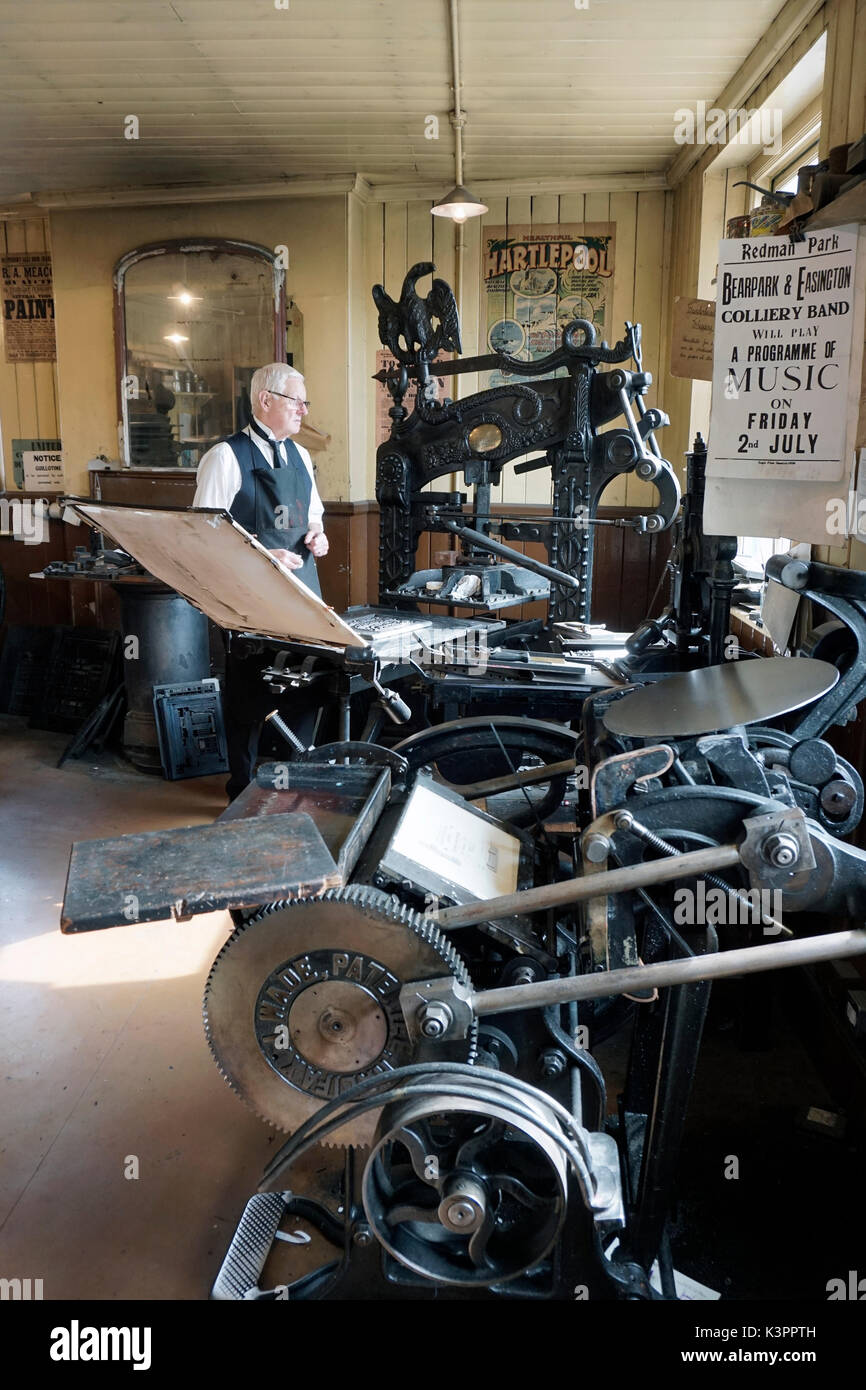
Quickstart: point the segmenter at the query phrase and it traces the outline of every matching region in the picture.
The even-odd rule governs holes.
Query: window
[[[819,141],[816,139],[807,146],[799,151],[796,157],[788,159],[784,167],[770,177],[769,187],[775,192],[785,192],[796,193],[798,180],[798,169],[817,160]]]
[[[748,578],[758,581],[763,579],[766,562],[772,555],[786,552],[792,543],[786,538],[772,538],[738,537],[738,548],[734,563]]]

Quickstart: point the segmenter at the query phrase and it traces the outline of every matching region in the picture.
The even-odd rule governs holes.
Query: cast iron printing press
[[[289,1135],[248,1204],[212,1292],[217,1299],[675,1299],[667,1226],[689,1096],[712,979],[866,952],[866,931],[844,928],[866,910],[866,855],[844,842],[863,814],[863,781],[824,737],[866,694],[866,575],[774,556],[767,578],[822,604],[847,639],[808,657],[721,659],[733,583],[731,539],[702,535],[702,443],[690,455],[686,506],[653,437],[665,417],[645,407],[637,326],[614,348],[596,344],[591,324],[570,324],[555,355],[532,365],[501,356],[436,365],[437,374],[495,363],[519,381],[439,406],[427,389],[437,351],[461,346],[452,296],[441,281],[422,302],[414,284],[431,266],[412,267],[398,303],[377,288],[382,338],[399,363],[386,377],[394,427],[376,462],[381,521],[381,625],[428,621],[416,608],[432,596],[483,621],[548,587],[553,628],[530,652],[532,717],[484,712],[484,690],[510,681],[507,624],[469,691],[475,713],[399,736],[368,726],[366,739],[290,751],[270,765],[214,825],[74,845],[61,924],[68,933],[229,908],[235,928],[211,969],[204,1000],[205,1031],[220,1072],[264,1121]],[[345,673],[362,668],[393,714],[417,713],[430,671],[411,654],[400,697],[383,684],[383,661],[363,632],[318,603],[223,515],[178,513],[177,536],[194,547],[202,527],[219,527],[248,568],[249,592],[204,594],[154,537],[165,534],[166,515],[77,503],[82,515],[223,624],[256,613],[249,637],[275,647],[268,678],[279,689],[318,661]],[[669,608],[637,631],[616,660],[568,657],[568,632],[590,619],[593,523],[605,483],[631,468],[655,483],[660,502],[641,530],[675,526]],[[523,522],[493,516],[489,489],[506,463],[538,447],[552,474],[553,514],[543,525],[549,564],[534,566],[491,535],[524,539]],[[464,546],[449,572],[413,571],[418,536],[427,528],[452,532]],[[630,1062],[615,1114],[594,1048],[614,1035],[630,1036]],[[674,908],[680,891],[715,893],[726,910],[685,922]],[[475,491],[468,526],[463,494],[423,492],[425,484],[456,470]],[[274,616],[292,590],[294,630],[280,635]],[[825,913],[821,929],[798,930],[798,913]],[[533,373],[564,367],[566,376],[523,381]],[[410,379],[418,384],[412,413],[403,406]],[[600,430],[620,413],[626,426]]]

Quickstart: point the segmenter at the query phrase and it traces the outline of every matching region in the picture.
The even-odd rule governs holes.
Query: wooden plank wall
[[[87,544],[83,527],[76,528],[55,520],[47,520],[42,544],[33,545],[14,540],[8,536],[0,536],[0,565],[6,588],[6,602],[4,618],[0,628],[0,648],[4,642],[8,627],[68,625],[84,627],[101,626],[119,629],[119,607],[110,586],[79,580],[37,580],[29,577],[53,561],[71,559],[76,546]],[[15,498],[31,501],[37,494],[16,492]]]
[[[0,423],[5,471],[5,488],[14,490],[11,442],[13,438],[59,438],[56,381],[56,364],[51,362],[21,363],[6,363],[4,347],[0,352]],[[0,254],[4,255],[19,252],[42,252],[49,249],[47,220],[42,218],[12,219],[0,222]]]
[[[6,581],[6,614],[0,633],[1,644],[8,624],[45,625],[78,622],[86,626],[95,620],[85,604],[75,602],[69,586],[29,580],[28,576],[50,560],[66,557],[68,529],[53,521],[47,524],[44,544],[27,545],[8,536],[0,537],[0,565]],[[13,473],[12,440],[19,438],[60,438],[55,362],[7,363],[4,346],[0,346],[0,427],[6,496],[24,501],[34,498],[16,486]],[[46,218],[0,220],[0,255],[50,250]]]

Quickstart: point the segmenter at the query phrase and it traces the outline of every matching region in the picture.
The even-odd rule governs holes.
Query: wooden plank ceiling
[[[363,173],[373,182],[452,181],[453,145],[447,114],[452,104],[447,0],[186,0],[0,0],[0,201],[32,192],[169,183],[269,181],[291,176]],[[464,78],[466,179],[471,180],[663,171],[675,155],[674,111],[702,99],[711,105],[782,7],[782,0],[593,0],[583,10],[569,0],[459,0]],[[425,116],[440,117],[439,140],[425,139]],[[125,139],[125,119],[138,117],[139,139]]]

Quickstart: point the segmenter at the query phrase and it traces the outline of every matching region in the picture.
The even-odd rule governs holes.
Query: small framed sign
[[[64,490],[64,478],[62,447],[60,439],[31,439],[12,439],[14,483],[19,487],[28,491],[51,492],[60,492]]]

